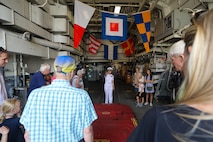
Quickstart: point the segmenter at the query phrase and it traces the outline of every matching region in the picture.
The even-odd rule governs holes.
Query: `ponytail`
[[[6,114],[7,113],[2,113],[0,117],[0,123],[1,123],[5,120]]]

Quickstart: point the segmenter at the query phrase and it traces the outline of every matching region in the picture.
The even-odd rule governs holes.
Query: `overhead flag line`
[[[114,40],[123,41],[127,39],[127,15],[116,14],[112,14],[107,12],[102,12],[102,39]]]
[[[123,48],[126,55],[126,57],[128,57],[134,53],[134,42],[132,37],[130,37],[130,38],[122,43],[121,44],[122,48]]]
[[[135,18],[135,22],[137,26],[139,32],[141,36],[144,46],[146,52],[150,52],[149,41],[150,43],[151,31],[151,17],[150,10],[146,10],[148,11],[144,11],[140,13],[137,13],[133,14],[134,18]]]
[[[85,30],[95,10],[96,9],[83,3],[77,0],[75,0],[74,11],[74,48],[77,48],[79,45],[83,36]]]
[[[98,10],[99,11],[101,11],[102,15],[102,39],[121,41],[123,41],[127,40],[127,20],[128,14],[117,14],[110,12]],[[75,0],[74,19],[74,48],[78,48],[79,45],[81,41],[85,30],[88,24],[96,9],[92,7],[77,0]],[[149,10],[138,13],[136,13],[132,14],[135,20],[137,27],[142,39],[144,46],[146,52],[150,52],[149,41],[150,43],[151,31],[151,15],[150,10]],[[129,44],[131,42],[127,41],[129,42],[124,42],[121,44],[123,48],[125,51],[126,56],[130,56],[134,51],[134,43],[133,46],[127,45],[124,48],[124,44]],[[88,50],[92,52],[89,53],[95,54],[96,53],[98,49],[97,47],[93,48],[89,47]],[[130,48],[131,46],[131,50],[129,50]]]
[[[92,54],[96,54],[101,44],[101,42],[95,38],[95,37],[90,34],[89,40],[89,44],[88,51]]]

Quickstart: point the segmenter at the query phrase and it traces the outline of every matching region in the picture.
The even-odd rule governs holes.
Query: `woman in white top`
[[[73,87],[84,89],[84,86],[82,77],[83,73],[82,70],[78,70],[77,72],[77,76],[76,74],[72,79],[72,83],[71,83]]]

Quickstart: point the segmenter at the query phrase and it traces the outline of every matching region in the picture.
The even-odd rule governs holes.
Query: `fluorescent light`
[[[120,12],[121,6],[115,6],[114,10],[114,14],[115,13],[119,14]]]

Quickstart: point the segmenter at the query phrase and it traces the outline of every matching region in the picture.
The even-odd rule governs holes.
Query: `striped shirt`
[[[83,137],[83,129],[91,125],[94,120],[98,118],[91,100],[87,92],[82,89],[71,87],[69,81],[63,80],[55,79],[51,85],[46,86],[33,90],[30,95],[26,104],[22,115],[20,121],[25,127],[25,129],[29,132],[30,142],[76,142],[80,141]]]

